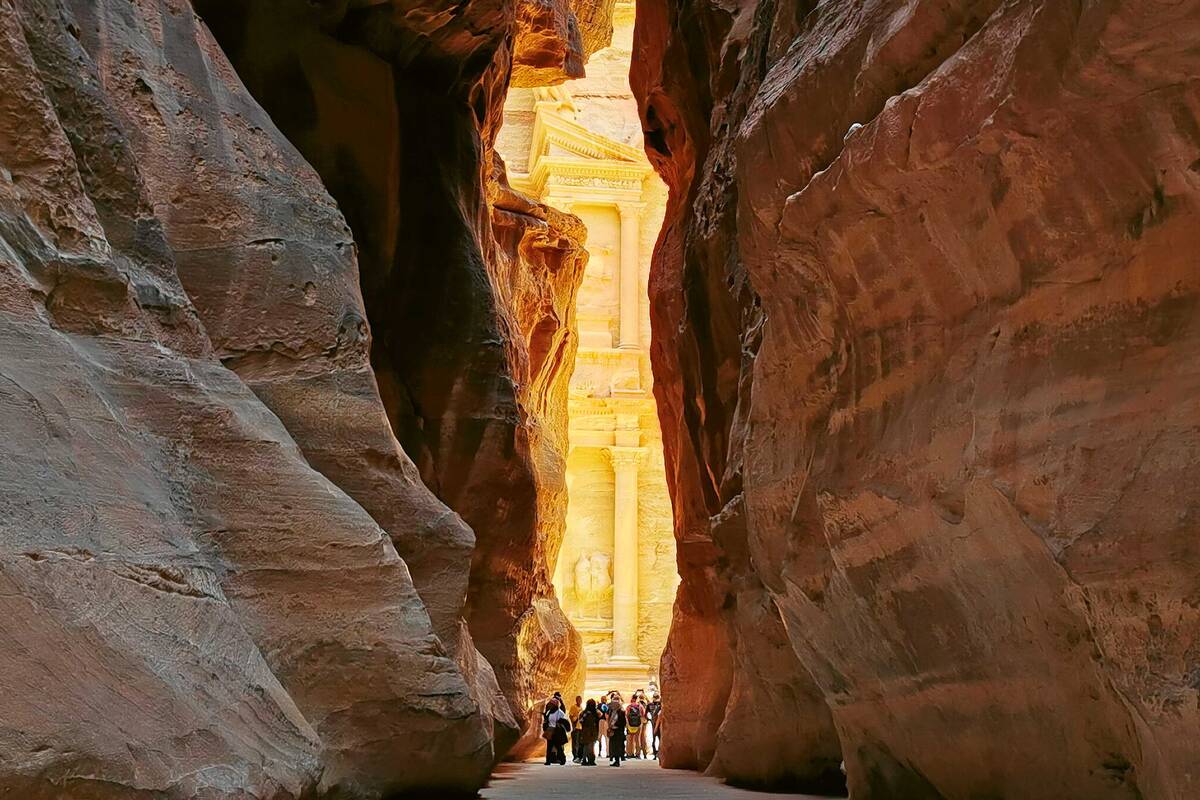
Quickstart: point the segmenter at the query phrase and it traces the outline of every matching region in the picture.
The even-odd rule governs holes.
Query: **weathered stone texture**
[[[1198,293],[1200,237],[1200,2],[893,1],[718,4],[641,2],[634,73],[651,155],[673,191],[652,279],[656,380],[674,500],[683,582],[664,668],[668,721],[688,712],[702,682],[733,686],[715,742],[709,726],[675,727],[664,762],[705,765],[741,783],[813,780],[840,746],[854,798],[1188,798],[1200,789],[1196,656],[1200,641],[1200,555],[1196,530],[1200,453]],[[809,732],[806,751],[764,759],[742,707],[750,703],[833,723]],[[698,665],[685,658],[722,606],[736,656]],[[792,694],[781,702],[772,672],[789,669]],[[795,664],[764,633],[785,630]]]
[[[589,60],[591,56],[611,45],[614,37],[614,16],[618,0],[572,0],[571,6],[580,29],[585,61]]]
[[[575,345],[571,313],[583,263],[582,233],[574,219],[525,200],[514,201],[490,155],[512,61],[509,36],[525,28],[511,3],[446,4],[440,13],[428,4],[396,4],[280,16],[272,3],[198,2],[250,90],[319,174],[344,211],[359,244],[364,299],[374,338],[372,360],[391,425],[426,486],[458,515],[429,523],[449,532],[463,523],[476,534],[472,558],[420,535],[396,539],[441,632],[459,623],[465,586],[470,633],[455,650],[468,673],[475,644],[488,662],[513,709],[497,708],[497,754],[509,749],[534,698],[568,680],[581,653],[563,618],[551,657],[521,649],[521,641],[544,641],[525,629],[558,612],[548,576],[562,533],[565,382]],[[392,503],[392,519],[402,531],[407,517]],[[476,686],[476,698],[495,697],[495,686]],[[532,662],[548,685],[533,686]],[[355,92],[344,89],[353,75]]]
[[[472,607],[475,627],[512,632],[512,643],[500,638],[490,652],[517,679],[516,696],[528,720],[524,735],[509,756],[519,759],[543,744],[539,715],[546,696],[555,689],[570,697],[582,690],[585,670],[581,639],[560,608],[551,580],[566,524],[567,389],[577,346],[575,318],[576,294],[587,262],[586,231],[577,218],[533,201],[509,188],[496,154],[497,168],[489,185],[492,230],[496,243],[493,277],[508,332],[509,358],[524,420],[519,436],[528,448],[536,496],[533,520],[511,528],[510,542],[472,576],[472,594],[480,600]],[[524,561],[512,558],[524,553]]]
[[[613,36],[613,13],[616,0],[515,0],[515,10],[517,21],[513,49],[511,84],[517,87],[534,87],[554,85],[570,79],[582,78],[585,74],[585,64],[591,55],[608,46]]]
[[[567,0],[517,0],[516,9],[521,32],[514,41],[512,81],[515,86],[536,86],[548,85],[583,76],[583,43],[577,20]]]
[[[386,440],[386,421],[366,365],[367,341],[353,255],[340,216],[314,175],[249,97],[188,4],[28,2],[0,4],[0,276],[0,400],[4,455],[0,460],[4,668],[0,673],[0,790],[23,798],[294,797],[320,790],[364,797],[415,788],[470,792],[485,778],[494,755],[488,730],[459,668],[446,652],[390,538],[358,503],[304,460],[323,451],[329,430],[371,429],[362,436]]]

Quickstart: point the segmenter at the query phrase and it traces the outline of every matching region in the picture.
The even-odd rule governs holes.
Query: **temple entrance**
[[[505,106],[505,122],[496,146],[508,166],[510,184],[519,191],[580,218],[586,226],[589,263],[577,300],[579,348],[570,387],[567,528],[553,579],[561,606],[583,637],[588,666],[585,694],[593,697],[616,688],[627,698],[636,688],[657,691],[658,665],[666,640],[678,578],[672,522],[649,358],[650,331],[647,286],[651,254],[663,217],[667,190],[645,157],[636,104],[628,83],[634,20],[634,2],[616,4],[612,45],[594,54],[587,64],[587,77],[554,87],[511,90]]]

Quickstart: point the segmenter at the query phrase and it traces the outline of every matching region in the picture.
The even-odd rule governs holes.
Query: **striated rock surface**
[[[0,339],[0,403],[4,458],[0,459],[1,603],[0,792],[23,798],[294,798],[319,792],[362,798],[410,790],[471,793],[485,779],[494,755],[489,731],[460,669],[447,653],[392,541],[363,507],[305,460],[324,465],[337,482],[348,451],[363,441],[397,454],[366,362],[368,342],[353,256],[340,216],[312,173],[246,93],[188,4],[70,3],[32,0],[0,7]],[[422,491],[412,468],[390,466],[394,499],[436,523],[451,513]]]
[[[897,1],[724,3],[641,1],[632,81],[640,100],[649,153],[673,191],[651,281],[656,382],[674,501],[682,584],[663,670],[669,726],[664,764],[705,767],[743,784],[819,785],[840,749],[853,798],[1184,799],[1200,791],[1196,657],[1200,641],[1200,554],[1196,532],[1200,466],[1198,217],[1200,213],[1200,2]],[[766,707],[792,742],[764,751],[749,707]],[[733,656],[696,658],[697,642],[731,640]],[[695,709],[714,725],[677,722]]]
[[[618,0],[572,0],[571,6],[579,26],[585,62],[594,54],[612,45],[615,31],[615,17]]]
[[[538,86],[554,84],[584,75],[583,41],[577,20],[567,0],[517,0],[516,7],[519,29],[513,45],[512,84],[518,86]]]

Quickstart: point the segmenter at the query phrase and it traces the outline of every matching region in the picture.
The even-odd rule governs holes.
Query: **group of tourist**
[[[612,691],[584,703],[579,695],[569,710],[557,691],[543,712],[543,736],[547,743],[545,765],[566,763],[565,748],[569,741],[573,762],[585,766],[595,766],[597,757],[610,758],[610,766],[618,766],[627,759],[658,758],[663,722],[662,704],[658,693],[649,698],[644,690],[638,689],[626,705],[618,691]]]

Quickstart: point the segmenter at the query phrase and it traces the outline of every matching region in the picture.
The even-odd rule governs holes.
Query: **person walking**
[[[566,713],[562,711],[557,700],[552,699],[548,704],[549,711],[546,716],[543,731],[543,737],[547,742],[545,765],[566,763],[564,747],[569,738],[570,720]]]
[[[659,750],[661,738],[661,724],[662,704],[660,696],[656,693],[651,701],[647,706],[647,714],[651,727],[651,744],[653,751],[653,756],[656,760],[659,755]]]
[[[577,696],[571,709],[569,715],[572,726],[570,742],[572,759],[574,763],[581,763],[583,754],[582,747],[580,743],[580,717],[583,710],[581,696]]]
[[[650,758],[650,748],[649,750],[650,734],[649,699],[644,689],[639,691],[639,702],[641,706],[642,714],[642,725],[640,731],[641,740],[639,744],[641,757],[646,759]]]
[[[595,746],[597,742],[601,720],[601,716],[595,700],[590,698],[579,717],[579,734],[581,759],[579,763],[585,766],[596,766],[596,759]]]
[[[608,723],[609,749],[611,761],[610,766],[620,766],[621,761],[625,759],[626,729],[626,714],[619,700],[610,703],[610,707]]]

